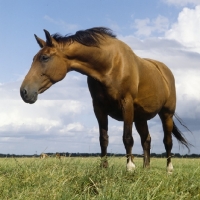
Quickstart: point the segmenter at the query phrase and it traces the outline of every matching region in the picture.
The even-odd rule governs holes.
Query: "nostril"
[[[24,96],[25,95],[27,95],[27,90],[25,88],[23,91]]]
[[[20,92],[22,97],[26,97],[27,95],[27,90],[25,89],[21,89],[21,91]]]

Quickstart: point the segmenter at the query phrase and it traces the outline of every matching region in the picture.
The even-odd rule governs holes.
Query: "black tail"
[[[175,136],[178,141],[179,142],[183,145],[187,147],[187,148],[190,153],[190,146],[194,146],[188,142],[184,137],[183,133],[181,132],[175,124],[173,121],[173,128],[172,132],[174,136]],[[174,115],[177,120],[178,120],[181,125],[185,127],[188,131],[192,133],[187,127],[187,126],[183,124],[181,120],[176,113],[175,115]]]

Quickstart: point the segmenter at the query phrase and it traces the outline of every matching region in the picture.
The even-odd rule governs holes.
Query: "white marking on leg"
[[[134,171],[135,169],[135,164],[132,162],[131,157],[130,155],[129,160],[127,164],[127,171]]]
[[[167,172],[168,174],[172,174],[173,172],[173,166],[171,162],[170,162],[167,167]]]

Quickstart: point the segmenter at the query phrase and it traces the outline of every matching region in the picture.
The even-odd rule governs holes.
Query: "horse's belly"
[[[114,119],[119,121],[123,121],[123,118],[122,111],[111,111],[113,112],[109,112],[108,115]]]
[[[155,117],[159,111],[161,109],[157,108],[147,107],[143,107],[138,105],[134,105],[134,121],[132,122],[139,120],[149,120]],[[108,115],[114,119],[118,120],[119,121],[123,121],[123,115],[122,110],[119,104],[117,107],[116,104],[115,105],[114,102],[109,106],[110,109],[108,113]]]
[[[149,120],[155,117],[156,116],[158,112],[157,111],[151,112],[147,112],[141,109],[142,110],[135,110],[134,113],[134,121],[145,120]]]
[[[141,109],[135,109],[134,112],[134,119],[133,123],[134,121],[143,120],[149,120],[155,117],[158,112],[157,111],[153,112],[146,112],[145,110]],[[123,117],[122,110],[114,110],[116,111],[109,112],[108,115],[114,119],[119,121],[123,121]]]
[[[134,106],[134,118],[135,120],[133,121],[142,120],[149,120],[153,118],[157,115],[160,110],[162,106],[159,104],[150,105],[142,104],[144,105],[136,104]]]

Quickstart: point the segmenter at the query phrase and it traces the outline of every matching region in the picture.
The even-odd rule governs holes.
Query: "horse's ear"
[[[37,42],[42,49],[46,44],[46,42],[38,37],[36,37],[38,36],[34,34],[35,37]]]
[[[51,37],[50,33],[46,30],[44,29],[45,34],[46,38],[46,44],[51,47],[53,47],[57,46],[57,43],[55,39]]]

